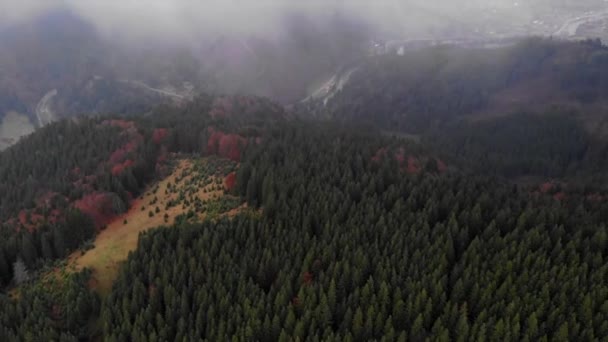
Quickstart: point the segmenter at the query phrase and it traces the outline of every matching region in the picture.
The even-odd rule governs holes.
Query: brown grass
[[[185,208],[180,204],[165,210],[167,202],[178,199],[179,195],[175,193],[165,194],[168,184],[175,184],[184,171],[192,170],[193,162],[189,160],[180,160],[177,166],[171,175],[153,186],[144,194],[143,198],[139,198],[133,202],[131,208],[127,213],[113,221],[107,228],[99,233],[94,242],[95,247],[83,254],[80,250],[72,254],[69,258],[69,265],[73,265],[76,270],[87,267],[93,270],[93,278],[89,284],[102,295],[108,294],[117,275],[121,263],[127,259],[129,253],[137,248],[139,233],[156,227],[174,224],[176,217],[187,212],[192,209],[193,203]],[[201,200],[207,200],[224,196],[224,190],[211,190],[213,183],[203,188],[199,188],[196,194]],[[225,214],[229,216],[235,215],[247,206],[244,205]],[[182,188],[192,175],[183,178],[179,183]],[[198,219],[205,219],[206,212],[197,213]],[[156,206],[161,210],[149,217],[149,211],[155,211]],[[164,214],[168,214],[168,219],[165,223]],[[156,204],[150,205],[156,196]],[[158,186],[156,192],[152,191]],[[212,175],[211,179],[216,180]]]

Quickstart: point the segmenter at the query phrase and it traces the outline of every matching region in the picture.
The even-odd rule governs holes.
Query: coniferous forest
[[[506,340],[602,340],[608,338],[607,203],[580,198],[557,200],[551,196],[533,195],[528,190],[490,177],[442,167],[432,151],[414,143],[349,126],[283,120],[259,129],[261,143],[245,148],[233,191],[256,210],[234,217],[156,229],[141,235],[137,250],[125,262],[110,295],[103,301],[87,288],[87,272],[69,277],[69,282],[25,285],[18,300],[3,298],[0,334],[3,340],[79,340],[95,331],[109,341],[330,340],[341,341]],[[401,162],[404,154],[425,162],[416,173],[409,172]]]
[[[608,341],[608,192],[605,185],[607,143],[598,132],[590,133],[581,113],[548,108],[545,114],[521,112],[480,120],[451,120],[437,124],[435,115],[417,117],[424,129],[415,136],[387,132],[387,127],[370,128],[366,121],[316,120],[290,112],[266,99],[246,96],[201,96],[190,102],[160,106],[145,113],[66,120],[47,125],[0,154],[0,341]],[[136,249],[127,253],[107,294],[96,290],[93,270],[64,268],[70,259],[86,253],[108,226],[126,220],[135,203],[173,173],[179,160],[225,160],[232,186],[220,189],[240,211],[197,221],[192,214],[140,233]],[[162,212],[159,207],[140,207],[152,217]]]
[[[534,198],[519,189],[486,179],[429,171],[413,176],[404,175],[393,161],[373,162],[374,149],[394,143],[367,135],[309,125],[289,125],[272,132],[274,139],[254,149],[239,170],[237,191],[251,204],[265,208],[262,217],[243,216],[230,220],[156,230],[142,236],[137,251],[130,257],[101,313],[107,340],[248,340],[271,341],[316,340],[354,341],[489,340],[493,341],[580,340],[602,340],[608,337],[608,300],[606,252],[608,206],[589,203],[560,203],[550,198]]]

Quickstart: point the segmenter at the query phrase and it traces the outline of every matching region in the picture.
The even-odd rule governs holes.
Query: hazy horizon
[[[277,35],[292,15],[302,15],[312,22],[321,23],[336,15],[368,25],[378,31],[410,36],[438,35],[449,28],[460,27],[472,29],[489,21],[499,28],[504,23],[511,25],[527,24],[545,12],[555,11],[559,8],[584,9],[587,4],[596,6],[606,3],[600,0],[577,1],[555,0],[514,1],[510,0],[452,0],[428,1],[418,0],[347,1],[341,0],[296,2],[281,0],[240,1],[213,0],[202,2],[183,0],[166,1],[154,0],[145,2],[137,1],[62,0],[43,2],[32,0],[18,1],[1,1],[0,6],[0,21],[6,26],[15,25],[57,9],[66,9],[90,23],[106,38],[131,41],[144,39],[188,41],[205,35],[228,34],[267,36]]]

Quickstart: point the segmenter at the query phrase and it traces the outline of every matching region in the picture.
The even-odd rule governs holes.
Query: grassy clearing
[[[226,162],[222,160],[208,159],[201,160],[180,160],[171,175],[148,189],[143,196],[135,200],[127,213],[113,221],[107,228],[99,233],[94,242],[94,248],[85,252],[77,251],[69,257],[69,264],[77,270],[87,267],[93,270],[91,287],[97,289],[102,296],[108,294],[122,262],[127,259],[129,252],[136,249],[139,233],[156,227],[174,224],[176,219],[192,221],[218,217],[224,215],[234,215],[246,207],[238,199],[226,194],[224,188],[223,175],[237,166],[217,165]]]

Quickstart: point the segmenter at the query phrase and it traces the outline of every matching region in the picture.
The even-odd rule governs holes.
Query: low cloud
[[[103,34],[110,37],[131,38],[184,39],[203,34],[213,34],[219,32],[231,34],[273,34],[280,30],[286,15],[297,13],[319,21],[336,14],[347,16],[375,26],[381,29],[406,32],[439,27],[455,22],[473,20],[475,10],[490,6],[498,8],[512,8],[514,3],[510,0],[373,0],[309,0],[305,1],[275,0],[102,0],[2,0],[0,4],[0,19],[5,23],[12,23],[35,16],[55,8],[66,8],[92,23]],[[525,6],[522,2],[518,10],[522,13]]]
[[[0,0],[0,27],[19,22],[53,9],[64,8],[92,23],[103,36],[128,40],[154,39],[159,40],[187,40],[206,35],[228,34],[251,35],[280,35],[286,21],[295,14],[305,16],[312,23],[321,23],[337,15],[358,21],[379,30],[412,37],[453,32],[452,29],[473,30],[481,24],[488,31],[493,31],[492,26],[529,24],[536,16],[564,9],[573,12],[592,6],[605,6],[605,0],[307,0],[303,1],[291,0]]]
[[[39,15],[60,5],[58,2],[51,1],[27,0],[16,1],[6,0],[2,0],[0,3],[0,25],[7,26]]]

